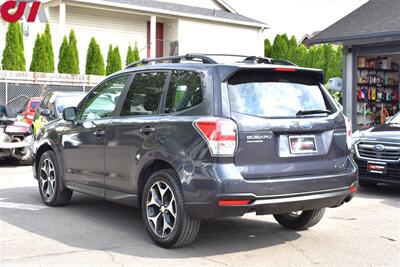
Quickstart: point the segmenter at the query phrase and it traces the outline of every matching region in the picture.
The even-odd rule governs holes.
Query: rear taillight
[[[346,138],[347,146],[349,150],[352,148],[352,125],[351,120],[347,117],[345,115],[346,132]]]
[[[207,143],[210,150],[212,156],[219,157],[231,157],[235,154],[237,146],[237,125],[233,120],[225,118],[205,117],[207,118],[201,118],[195,121],[194,124],[195,129],[200,133]]]
[[[294,68],[289,68],[285,67],[283,68],[277,68],[273,69],[274,71],[281,72],[296,72],[296,69]]]

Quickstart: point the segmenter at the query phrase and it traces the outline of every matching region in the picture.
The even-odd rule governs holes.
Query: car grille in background
[[[393,162],[400,161],[400,144],[390,143],[383,143],[375,142],[377,143],[369,142],[361,142],[357,144],[356,151],[358,157],[361,158],[375,160],[379,160],[387,162]]]

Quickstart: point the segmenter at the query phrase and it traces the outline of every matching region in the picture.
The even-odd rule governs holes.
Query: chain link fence
[[[27,101],[32,97],[38,97],[49,91],[70,92],[88,92],[101,81],[105,77],[99,76],[76,75],[56,74],[32,73],[7,71],[0,71],[0,104],[6,104],[12,110],[17,111],[23,108]]]

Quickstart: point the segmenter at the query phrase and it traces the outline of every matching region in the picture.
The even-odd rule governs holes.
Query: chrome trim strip
[[[385,144],[394,145],[398,145],[397,143],[389,142],[370,141],[366,140],[361,140],[354,144],[354,149],[356,153],[357,158],[367,160],[379,161],[383,162],[396,163],[400,162],[400,158],[397,160],[380,159],[376,158],[364,157],[360,155],[358,147],[359,147],[360,143],[369,143],[374,145]],[[365,145],[368,146],[368,144]],[[378,151],[377,153],[379,153]]]

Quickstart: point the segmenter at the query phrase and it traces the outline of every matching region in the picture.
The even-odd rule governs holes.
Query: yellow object
[[[34,120],[32,124],[34,129],[34,135],[36,138],[38,134],[40,130],[40,129],[48,123],[48,120],[43,117],[44,116],[39,116],[38,118]]]

